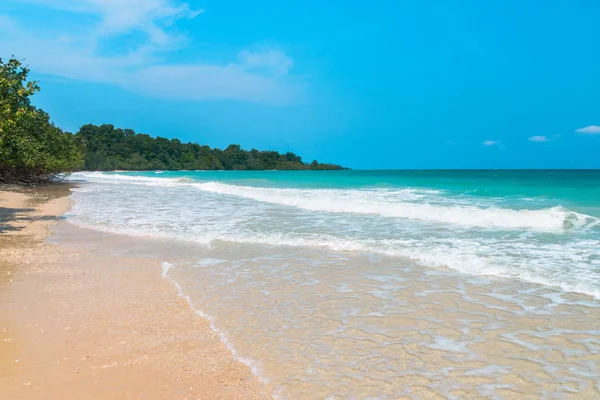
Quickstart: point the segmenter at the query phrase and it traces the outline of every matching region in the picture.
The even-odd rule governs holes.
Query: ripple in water
[[[235,355],[276,388],[279,397],[293,399],[498,398],[600,398],[599,374],[600,350],[600,227],[595,207],[571,209],[545,196],[484,196],[447,187],[352,187],[336,188],[276,187],[263,173],[250,183],[233,184],[229,181],[199,181],[203,173],[187,176],[164,172],[161,178],[102,174],[76,175],[90,182],[74,192],[76,202],[68,221],[83,227],[142,238],[149,252],[158,250],[150,243],[179,243],[161,254],[168,267],[163,271],[201,315],[208,318]]]

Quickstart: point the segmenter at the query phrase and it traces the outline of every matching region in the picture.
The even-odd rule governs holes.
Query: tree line
[[[37,81],[27,81],[29,70],[14,58],[4,62],[0,57],[0,183],[36,183],[60,180],[73,171],[83,170],[98,171],[125,170],[289,170],[322,170],[343,169],[338,165],[315,162],[306,163],[296,154],[289,152],[284,154],[274,151],[245,150],[235,143],[223,150],[193,143],[183,143],[179,140],[139,134],[130,129],[119,129],[110,124],[96,125],[90,124],[82,126],[76,134],[63,131],[52,123],[48,114],[31,104],[30,97],[40,90]]]
[[[195,143],[183,143],[178,139],[169,139],[161,137],[154,138],[146,134],[138,134],[130,129],[119,129],[109,124],[99,125],[90,124],[82,126],[76,136],[86,148],[84,170],[104,171],[117,170],[303,170],[321,170],[342,169],[337,165],[319,163],[315,161],[308,163],[303,162],[302,158],[291,152],[282,154],[275,151],[243,150],[240,145],[232,144],[223,150]]]

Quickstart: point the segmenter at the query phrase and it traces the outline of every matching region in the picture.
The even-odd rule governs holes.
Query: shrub
[[[29,70],[21,65],[19,61],[14,58],[5,63],[0,58],[0,183],[38,183],[51,181],[62,178],[78,168],[83,164],[84,151],[74,135],[64,132],[50,121],[49,115],[42,110],[31,105],[30,97],[38,91],[39,87],[35,81],[27,81]]]

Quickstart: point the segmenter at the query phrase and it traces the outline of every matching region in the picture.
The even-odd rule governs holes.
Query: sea
[[[159,244],[163,279],[169,279],[197,314],[206,319],[238,360],[249,366],[253,374],[273,387],[276,399],[526,399],[600,398],[600,170],[461,170],[343,171],[208,171],[76,173],[69,179],[80,184],[73,191],[74,206],[66,216],[67,224]]]

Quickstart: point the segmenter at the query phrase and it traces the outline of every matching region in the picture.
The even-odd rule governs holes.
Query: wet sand
[[[203,251],[199,247],[190,259],[170,260],[168,276],[180,284],[182,290],[201,311],[215,318],[217,328],[225,332],[233,347],[242,355],[260,362],[262,373],[270,379],[276,392],[290,399],[446,399],[450,400],[481,399],[600,399],[599,369],[600,361],[599,321],[600,303],[589,296],[514,280],[458,274],[452,270],[417,268],[396,258],[376,257],[371,254],[336,253],[302,247],[267,249],[251,245],[244,246],[218,243]]]
[[[592,297],[514,280],[457,274],[454,270],[419,268],[398,259],[370,254],[327,251],[310,247],[278,247],[220,242],[204,247],[180,241],[114,234],[58,221],[58,216],[70,207],[67,188],[25,194],[0,192],[0,272],[0,399],[154,398],[159,399],[269,399],[271,390],[262,386],[247,367],[237,362],[205,320],[191,312],[190,306],[211,318],[243,361],[268,380],[282,398],[297,399],[387,398],[392,399],[599,399],[600,387],[598,380],[600,303]]]
[[[206,321],[194,314],[169,281],[162,278],[160,261],[152,258],[136,258],[123,254],[109,256],[89,249],[48,243],[45,239],[70,205],[68,186],[55,186],[50,188],[22,189],[0,187],[0,391],[3,399],[113,399],[132,398],[155,399],[259,399],[270,398],[270,389],[262,385],[245,366],[236,361]]]

